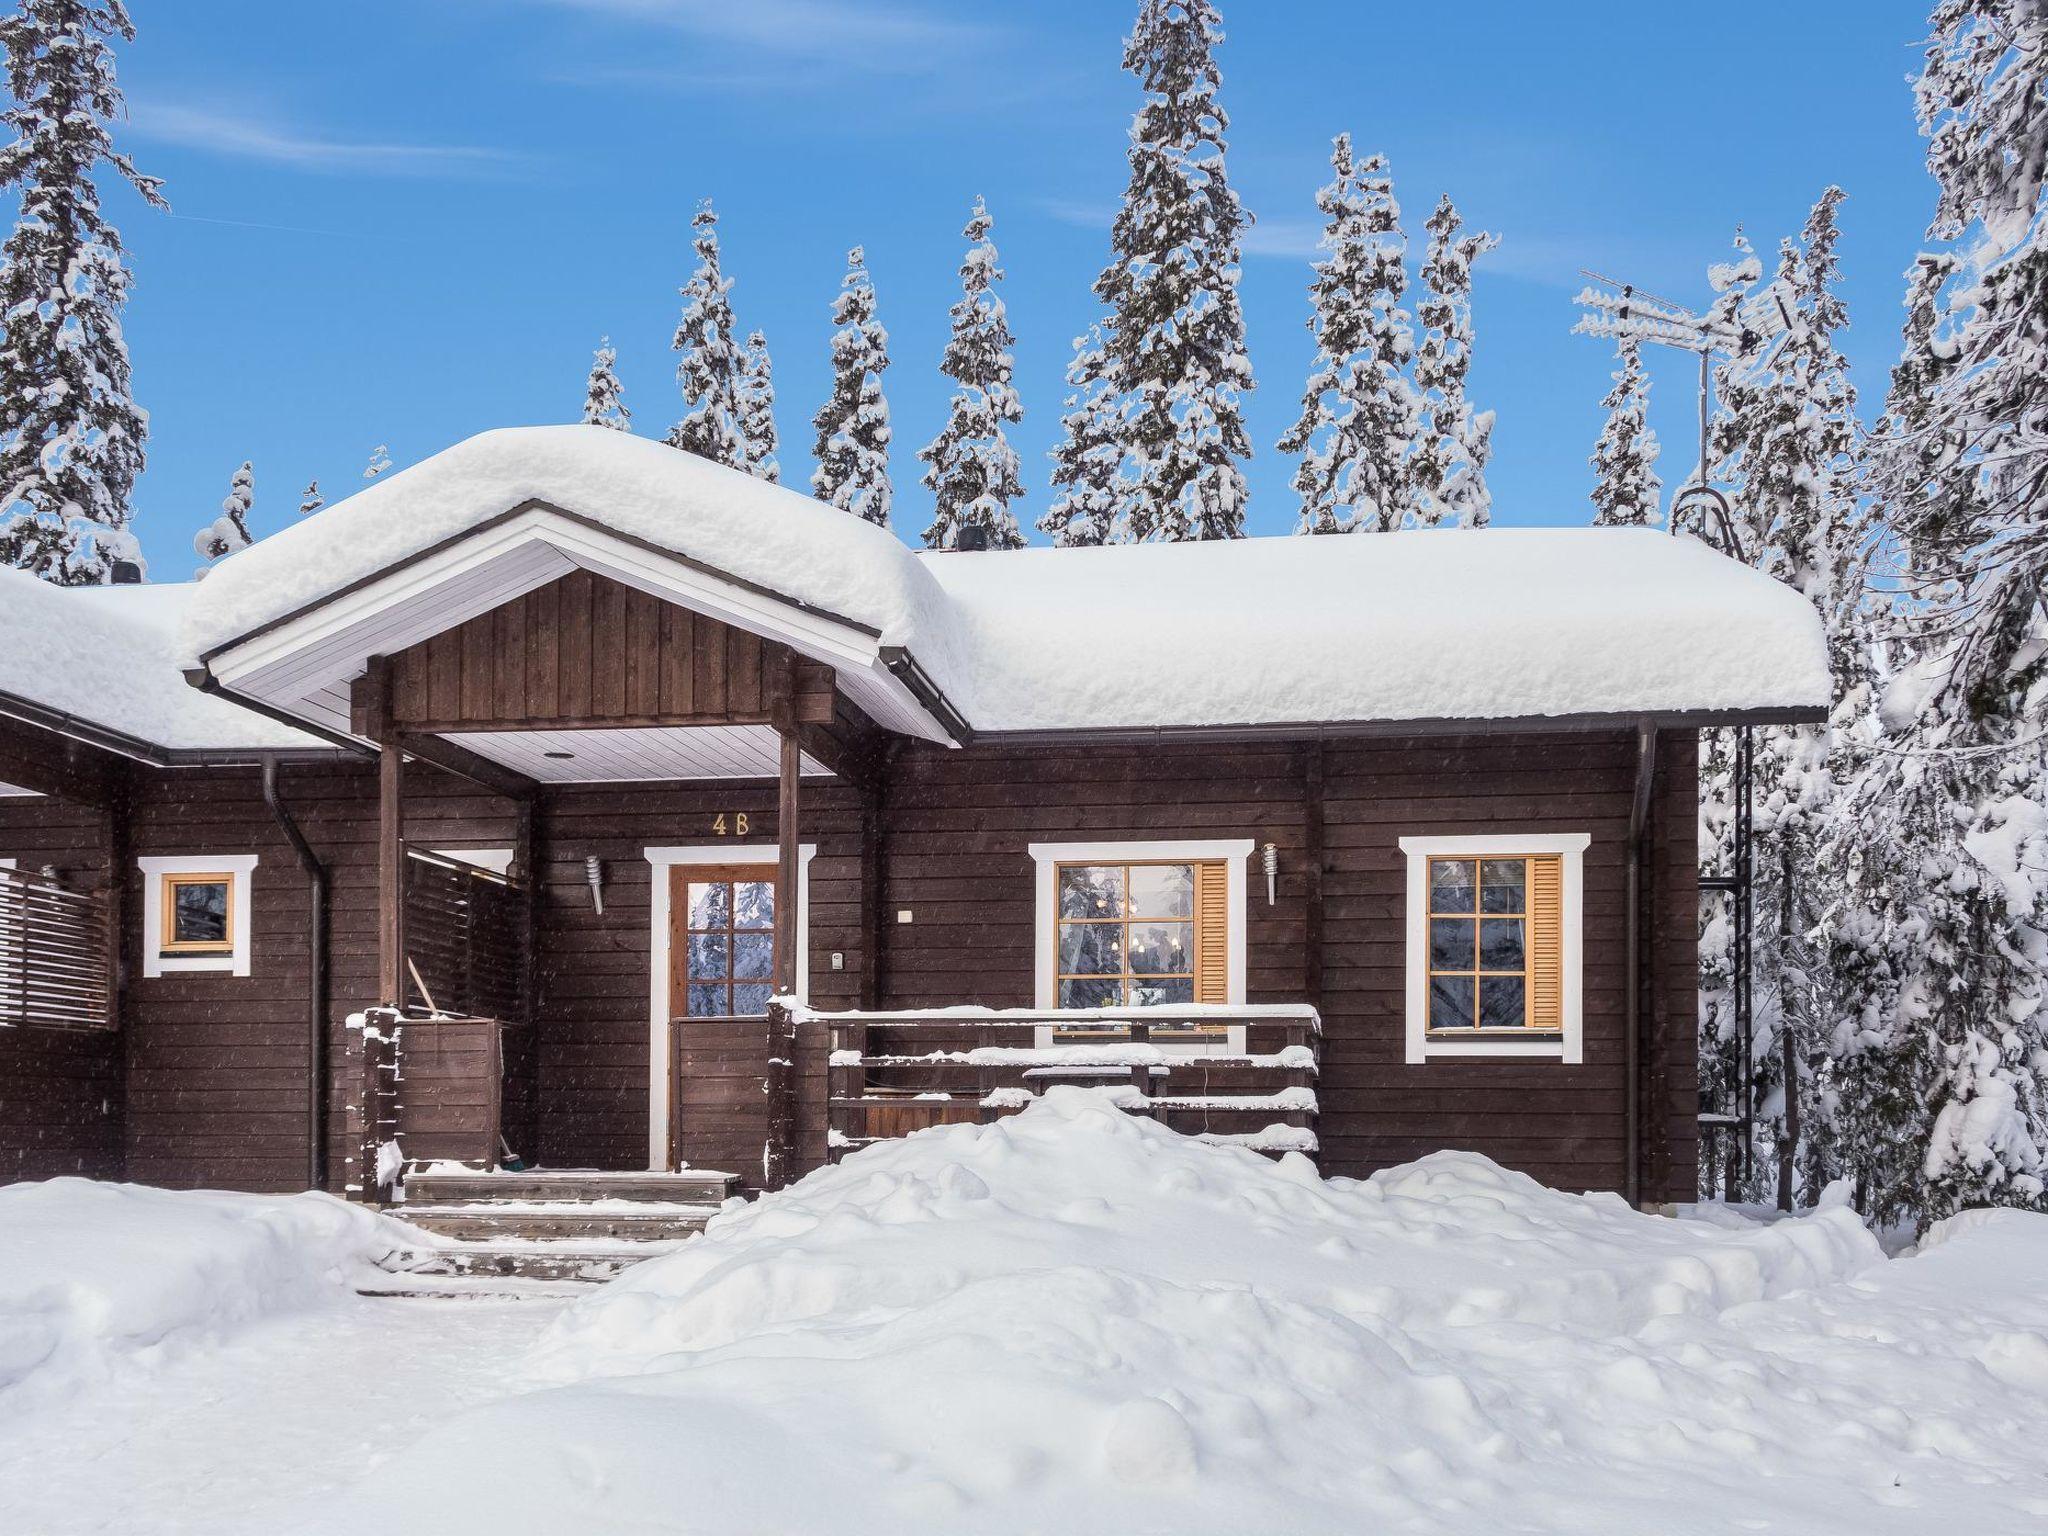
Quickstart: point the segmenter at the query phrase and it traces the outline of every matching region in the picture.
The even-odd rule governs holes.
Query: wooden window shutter
[[[1563,916],[1562,911],[1563,860],[1559,855],[1548,855],[1529,858],[1529,1028],[1556,1033],[1562,1029]]]
[[[1229,1002],[1228,949],[1228,897],[1229,865],[1222,861],[1196,863],[1195,868],[1195,1002],[1221,1004]]]

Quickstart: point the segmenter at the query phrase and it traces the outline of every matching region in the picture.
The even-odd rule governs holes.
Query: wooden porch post
[[[778,830],[778,882],[775,915],[775,992],[792,996],[797,988],[798,967],[797,944],[798,940],[797,913],[799,868],[799,792],[802,751],[793,723],[780,731],[780,769]]]
[[[363,733],[380,744],[379,777],[378,894],[378,1002],[393,1009],[402,1009],[405,998],[405,972],[403,918],[405,859],[403,832],[403,753],[392,718],[391,667],[388,657],[372,657],[365,674],[363,695]]]

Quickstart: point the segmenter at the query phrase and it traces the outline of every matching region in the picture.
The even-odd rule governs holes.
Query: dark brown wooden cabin
[[[1312,1153],[1326,1176],[1358,1176],[1444,1148],[1472,1149],[1561,1188],[1612,1190],[1644,1203],[1693,1198],[1696,1167],[1696,760],[1702,725],[1810,715],[1812,708],[1118,731],[979,731],[901,656],[862,671],[794,625],[737,622],[738,604],[659,588],[651,552],[614,539],[611,562],[585,557],[352,618],[343,683],[281,682],[335,604],[364,605],[377,587],[360,581],[210,653],[186,682],[241,704],[269,734],[252,745],[167,747],[0,692],[0,852],[0,1180],[80,1173],[174,1186],[379,1191],[377,1148],[492,1163],[503,1145],[552,1168],[719,1167],[769,1187],[880,1136],[1012,1112],[1051,1084],[1092,1084],[1190,1133]],[[596,539],[594,526],[530,505],[518,513]]]

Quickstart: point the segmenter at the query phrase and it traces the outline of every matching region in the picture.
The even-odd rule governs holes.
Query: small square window
[[[224,873],[165,874],[162,878],[161,910],[162,914],[161,953],[168,955],[228,954],[233,950],[233,875]]]

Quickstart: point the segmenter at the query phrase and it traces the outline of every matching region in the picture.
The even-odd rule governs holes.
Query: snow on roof
[[[1498,529],[916,556],[890,533],[803,496],[645,439],[597,427],[509,428],[481,433],[221,562],[188,606],[179,647],[186,663],[534,499],[878,631],[883,645],[904,645],[976,731],[1547,717],[1612,713],[1824,708],[1830,688],[1818,618],[1799,595],[1695,542],[1640,529]]]
[[[12,569],[0,568],[0,694],[171,750],[320,748],[328,743],[188,686],[175,659],[175,632],[196,583],[63,589]]]

